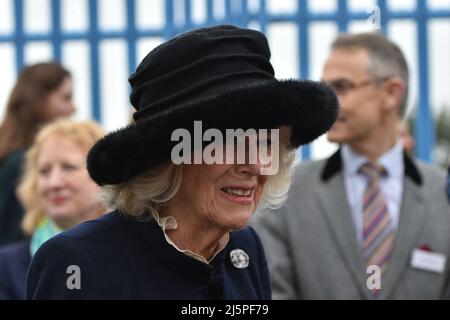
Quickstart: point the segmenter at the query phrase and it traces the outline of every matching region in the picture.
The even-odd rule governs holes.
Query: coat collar
[[[338,149],[327,161],[322,172],[321,177],[322,181],[327,181],[333,176],[337,173],[341,171],[343,166],[342,162],[341,149]],[[416,185],[421,186],[423,182],[422,177],[413,159],[408,155],[404,151],[404,157],[403,155],[404,162],[405,176],[408,176]]]
[[[154,254],[155,258],[161,261],[168,268],[175,272],[189,277],[193,277],[203,282],[208,283],[212,274],[221,264],[224,258],[226,250],[222,250],[208,265],[181,252],[167,242],[162,229],[157,223],[155,219],[150,219],[149,221],[143,222],[136,222],[136,226],[141,236],[151,249],[150,251]]]

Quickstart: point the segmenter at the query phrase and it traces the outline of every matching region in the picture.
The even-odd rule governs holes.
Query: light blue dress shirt
[[[352,150],[348,145],[343,145],[342,150],[343,170],[346,193],[349,205],[351,209],[352,218],[356,232],[358,242],[362,245],[363,233],[363,194],[368,182],[362,173],[358,173],[359,168],[368,161],[368,159]],[[387,172],[387,176],[381,177],[380,182],[380,187],[385,197],[391,218],[391,227],[396,230],[398,225],[400,210],[402,202],[404,175],[404,170],[403,147],[399,140],[395,146],[384,154],[378,159],[378,163],[382,165]]]

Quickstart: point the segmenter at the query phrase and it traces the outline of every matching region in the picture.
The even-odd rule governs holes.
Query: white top
[[[346,193],[348,202],[351,209],[352,218],[356,232],[358,242],[362,245],[363,233],[363,194],[367,184],[367,180],[363,174],[358,172],[361,166],[369,160],[366,157],[356,153],[347,145],[343,145],[342,149],[343,171]],[[391,226],[395,231],[398,226],[399,216],[402,200],[403,190],[404,172],[403,149],[402,144],[399,140],[395,146],[384,154],[378,159],[378,163],[385,168],[387,175],[380,178],[380,188],[387,202],[388,209],[391,216]]]
[[[204,263],[209,264],[217,255],[219,253],[225,248],[228,243],[229,239],[229,233],[220,239],[219,243],[214,253],[211,258],[207,260],[203,257],[189,250],[183,250],[178,247],[170,238],[167,234],[165,230],[173,230],[178,228],[178,224],[176,220],[173,216],[161,217],[156,213],[153,215],[158,224],[162,229],[167,242],[180,252],[200,261]]]

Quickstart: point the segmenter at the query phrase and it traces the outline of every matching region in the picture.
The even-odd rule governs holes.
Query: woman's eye
[[[48,176],[48,175],[50,172],[50,168],[42,168],[38,170],[39,175],[42,176]]]
[[[76,165],[70,164],[65,164],[64,166],[63,164],[63,169],[66,171],[75,171],[79,169],[80,168]]]

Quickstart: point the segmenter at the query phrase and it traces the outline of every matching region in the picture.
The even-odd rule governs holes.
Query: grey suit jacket
[[[256,214],[252,222],[262,239],[268,258],[272,281],[273,299],[375,299],[366,284],[368,277],[360,246],[357,242],[346,194],[342,172],[342,161],[339,150],[330,159],[302,164],[297,167],[287,203],[278,210],[264,210]],[[450,261],[447,261],[444,272],[439,273],[418,269],[411,266],[411,256],[414,249],[427,247],[435,252],[450,256],[450,208],[447,202],[445,191],[445,173],[430,165],[416,162],[405,155],[405,176],[402,205],[394,248],[388,267],[382,278],[381,291],[376,299],[433,299],[450,298],[449,270]]]

